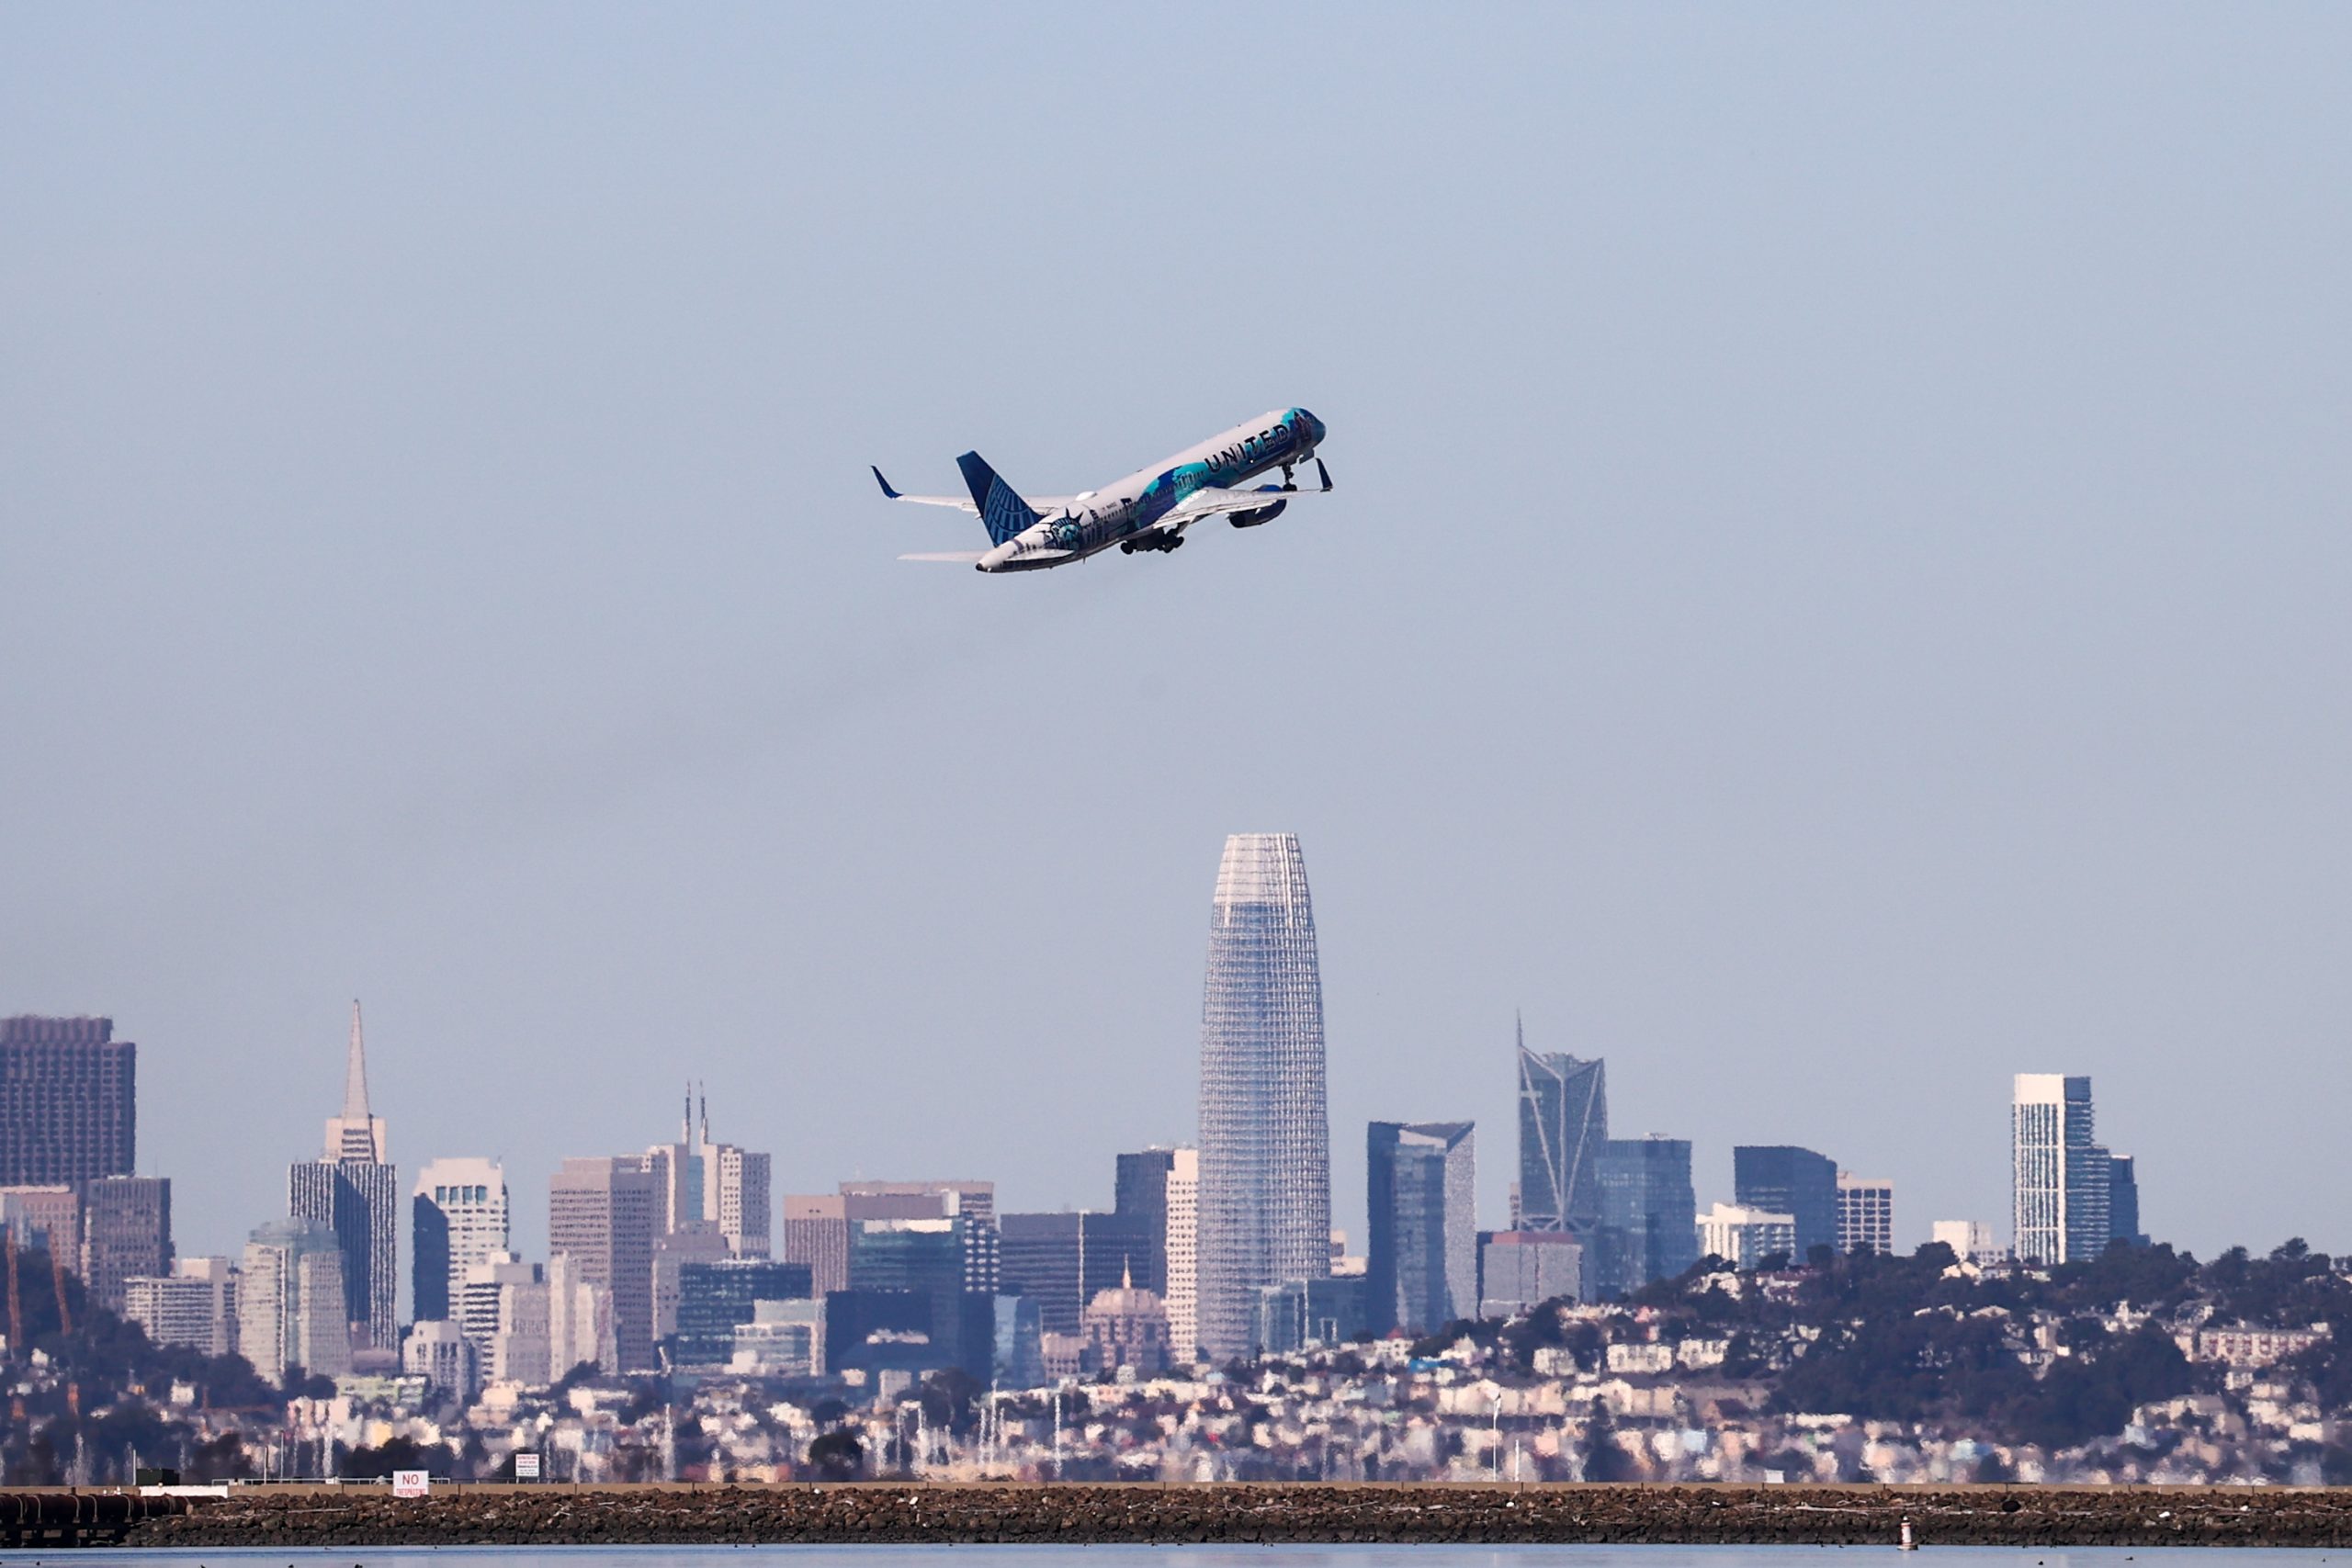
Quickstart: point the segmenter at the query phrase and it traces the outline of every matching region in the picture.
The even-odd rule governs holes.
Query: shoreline
[[[235,1487],[227,1497],[154,1496],[124,1490],[0,1491],[0,1537],[10,1548],[688,1544],[1467,1544],[1896,1545],[1906,1519],[1919,1546],[2160,1546],[2352,1547],[2352,1488],[1785,1485],[1544,1483],[962,1483],[865,1482],[740,1485],[441,1485],[426,1499],[394,1499],[381,1484]]]

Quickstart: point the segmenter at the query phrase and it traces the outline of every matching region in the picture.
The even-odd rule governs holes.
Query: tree
[[[838,1428],[820,1435],[809,1445],[807,1462],[821,1480],[844,1483],[860,1478],[864,1474],[865,1460],[863,1444],[855,1434],[846,1429]]]

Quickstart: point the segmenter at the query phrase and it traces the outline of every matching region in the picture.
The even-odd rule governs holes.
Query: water
[[[47,1568],[86,1568],[146,1563],[157,1568],[517,1568],[540,1559],[571,1561],[581,1568],[945,1568],[950,1551],[960,1568],[1076,1568],[1080,1562],[1110,1568],[1860,1568],[1873,1559],[1883,1568],[2313,1568],[2333,1562],[2352,1568],[2352,1550],[2254,1548],[2103,1548],[2056,1550],[1930,1546],[1906,1557],[1890,1546],[786,1546],[747,1547],[457,1547],[106,1551],[97,1561],[83,1553],[48,1553]],[[20,1551],[10,1568],[45,1559]]]

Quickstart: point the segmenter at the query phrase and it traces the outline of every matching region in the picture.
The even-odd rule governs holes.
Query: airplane
[[[986,551],[922,553],[901,556],[902,560],[969,563],[983,572],[1041,570],[1085,559],[1116,544],[1123,554],[1173,551],[1183,544],[1183,531],[1193,524],[1222,514],[1237,528],[1256,527],[1272,520],[1297,496],[1329,492],[1329,470],[1315,455],[1328,428],[1306,409],[1294,407],[1267,413],[1099,490],[1067,497],[1023,498],[974,451],[957,458],[970,497],[907,495],[893,488],[876,465],[872,470],[885,496],[894,501],[961,509],[982,518],[992,547]],[[1311,460],[1321,481],[1320,490],[1300,491],[1293,468]],[[1279,468],[1284,482],[1247,488],[1249,481]]]

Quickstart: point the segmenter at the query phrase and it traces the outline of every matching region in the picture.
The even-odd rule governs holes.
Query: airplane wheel
[[[1132,543],[1123,541],[1119,547],[1123,554],[1131,556],[1134,552],[1134,547]]]
[[[1185,540],[1182,535],[1171,537],[1166,547],[1168,550],[1172,551],[1182,547]]]

